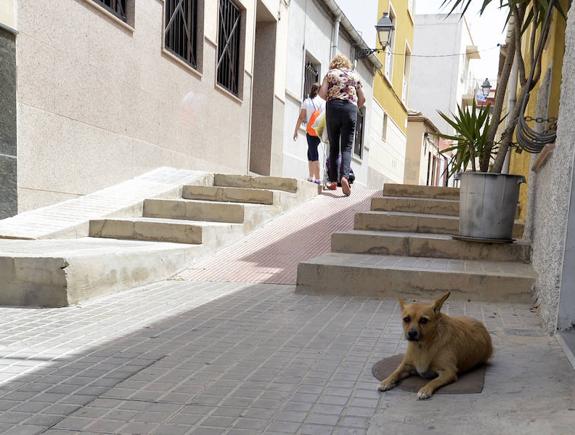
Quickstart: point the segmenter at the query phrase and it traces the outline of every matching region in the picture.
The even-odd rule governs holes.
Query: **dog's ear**
[[[399,298],[397,299],[401,310],[403,311],[406,304],[405,300],[401,298]]]
[[[448,292],[433,302],[433,308],[434,312],[439,313],[444,303],[450,295],[450,292]]]

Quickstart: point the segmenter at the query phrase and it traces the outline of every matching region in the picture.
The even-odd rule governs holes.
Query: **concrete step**
[[[144,200],[150,198],[177,199],[181,197],[182,186],[187,184],[208,185],[213,183],[213,175],[206,172],[200,172],[166,167],[162,167],[129,180],[74,199],[70,199],[48,206],[30,210],[8,219],[0,220],[0,238],[13,239],[58,239],[87,237],[89,233],[89,220],[110,217],[141,216]]]
[[[213,239],[225,236],[231,237],[234,233],[243,233],[242,224],[237,224],[169,219],[149,218],[143,217],[139,218],[105,219],[90,221],[90,237],[166,242],[192,244],[213,243]]]
[[[495,244],[468,242],[453,239],[450,235],[400,232],[364,231],[350,231],[332,234],[331,244],[333,252],[362,254],[422,257],[468,260],[481,260],[529,263],[531,250],[529,244],[522,242],[518,242],[510,244]]]
[[[414,213],[454,216],[459,216],[459,200],[434,199],[384,196],[385,197],[376,197],[372,199],[371,206],[372,211],[409,212]]]
[[[75,239],[31,240],[0,240],[0,273],[2,285],[0,293],[0,305],[23,306],[60,307],[72,305],[95,297],[114,293],[141,285],[169,278],[188,264],[196,256],[206,251],[202,245],[193,245],[91,238]]]
[[[415,198],[443,199],[454,200],[459,200],[459,188],[432,186],[426,186],[402,184],[385,183],[383,190],[384,196],[406,197]]]
[[[182,196],[184,199],[225,202],[253,203],[257,204],[272,205],[274,202],[274,191],[263,189],[226,187],[208,186],[183,186]]]
[[[144,200],[143,217],[171,219],[177,219],[203,221],[234,223],[243,223],[245,218],[245,205],[237,203],[220,203],[209,201],[175,200],[153,199]]]
[[[330,253],[302,263],[298,266],[297,291],[314,294],[330,294],[350,296],[387,297],[394,296],[432,298],[446,291],[451,291],[454,298],[462,298],[477,301],[508,302],[520,302],[527,303],[531,301],[531,292],[535,281],[536,275],[531,266],[522,263],[456,260],[452,259],[423,258],[335,253]]]
[[[459,230],[459,217],[442,215],[421,214],[417,213],[387,212],[371,211],[356,214],[355,219],[354,229],[359,230],[382,231],[415,232],[421,233],[444,234],[457,234]],[[514,237],[520,239],[523,237],[524,225],[520,223],[516,223],[514,229]]]
[[[265,176],[233,175],[218,174],[214,174],[214,186],[225,187],[247,188],[276,190],[294,193],[298,192],[298,180],[292,178],[288,178]]]

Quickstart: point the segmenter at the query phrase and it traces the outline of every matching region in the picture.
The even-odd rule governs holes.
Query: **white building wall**
[[[331,46],[335,19],[315,0],[292,0],[289,9],[289,16],[288,33],[285,96],[286,101],[285,116],[283,170],[284,176],[300,178],[308,177],[307,142],[304,129],[300,127],[298,141],[293,141],[293,133],[296,121],[302,104],[304,80],[304,66],[307,53],[321,64],[320,73],[322,79],[329,67]],[[366,115],[366,126],[364,142],[364,153],[362,159],[352,156],[352,168],[356,176],[356,183],[363,185],[368,185],[368,165],[370,152],[369,129],[372,117],[369,106]],[[373,74],[364,62],[358,62],[356,69],[362,80],[368,104],[372,100],[373,90]],[[341,26],[338,44],[338,50],[347,56],[351,57],[353,53],[352,44]],[[323,157],[325,153],[324,147],[320,144],[320,156],[322,175],[324,170],[324,164]]]
[[[15,0],[0,0],[0,23],[13,29],[16,29],[16,21],[15,4]]]
[[[386,141],[383,141],[384,111],[377,101],[371,98],[371,112],[372,117],[369,129],[370,155],[369,154],[370,163],[369,186],[380,189],[385,182],[403,183],[404,177],[407,138],[389,116],[387,123]]]
[[[17,44],[18,78],[18,177],[20,211],[79,196],[113,184],[160,166],[171,166],[203,170],[245,173],[248,167],[251,107],[250,103],[254,37],[254,0],[241,0],[245,13],[243,96],[241,100],[215,88],[215,69],[217,50],[217,1],[206,0],[204,13],[203,70],[199,75],[162,52],[164,2],[155,0],[136,0],[133,30],[117,23],[90,0],[25,0],[17,2],[18,30]]]
[[[437,57],[413,57],[411,65],[411,78],[409,98],[409,109],[421,112],[427,117],[443,132],[448,133],[452,132],[451,127],[438,115],[438,110],[448,114],[457,110],[457,105],[461,104],[463,95],[467,93],[473,69],[473,60],[466,69],[467,60],[466,51],[467,46],[473,43],[465,21],[460,19],[460,14],[455,14],[447,17],[443,14],[415,15],[415,26],[413,54],[423,54],[431,56],[463,53],[459,56]]]

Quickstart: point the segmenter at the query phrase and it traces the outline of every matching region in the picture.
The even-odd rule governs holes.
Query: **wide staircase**
[[[385,184],[382,197],[373,197],[370,211],[355,215],[354,231],[332,234],[332,252],[302,263],[298,267],[297,291],[316,294],[354,295],[375,297],[394,296],[430,298],[448,290],[457,298],[486,301],[530,302],[532,289],[536,276],[530,264],[531,246],[521,241],[509,244],[495,244],[460,241],[451,236],[458,233],[459,190],[454,188]],[[517,223],[514,229],[515,237],[521,239],[524,225]]]
[[[94,297],[169,278],[190,264],[195,259],[232,243],[289,209],[313,198],[319,193],[317,185],[303,181],[287,178],[199,173],[166,168],[101,191],[43,209],[34,210],[0,222],[0,305],[59,307],[78,303]]]
[[[171,199],[144,199],[142,217],[110,218],[90,220],[89,237],[180,243],[216,248],[221,246],[250,232],[279,213],[307,198],[317,190],[313,185],[307,186],[308,194],[302,197],[300,188],[296,179],[273,177],[261,177],[215,174],[212,186],[201,186],[189,185],[183,186],[181,198]]]

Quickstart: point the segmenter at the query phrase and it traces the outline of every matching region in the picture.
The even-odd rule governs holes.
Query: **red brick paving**
[[[320,255],[330,251],[331,233],[353,229],[354,216],[357,212],[369,210],[370,199],[377,191],[355,187],[351,197],[342,197],[340,192],[327,192],[277,218],[240,241],[196,263],[180,274],[178,278],[191,281],[216,282],[230,282],[292,284],[296,283],[297,266],[300,262]]]

